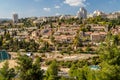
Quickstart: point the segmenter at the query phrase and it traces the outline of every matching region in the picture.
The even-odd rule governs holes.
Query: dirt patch
[[[17,64],[15,60],[7,60],[0,63],[0,68],[2,68],[2,67],[6,61],[8,61],[10,69],[11,68],[15,68],[13,67],[17,66]]]

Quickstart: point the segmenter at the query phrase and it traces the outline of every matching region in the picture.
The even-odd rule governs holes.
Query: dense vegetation
[[[118,45],[115,41],[111,42],[111,40],[114,39],[112,35],[110,38],[113,38],[109,40],[107,40],[109,38],[106,38],[106,40],[107,42],[102,44],[99,46],[98,53],[99,57],[97,58],[93,58],[92,61],[88,60],[89,61],[78,61],[72,62],[70,67],[69,74],[70,77],[68,78],[60,76],[58,76],[59,68],[60,66],[64,66],[63,62],[59,63],[55,61],[55,60],[50,63],[48,68],[47,71],[43,72],[45,71],[41,70],[40,61],[39,59],[36,59],[34,62],[33,59],[25,55],[19,55],[19,57],[17,59],[18,66],[14,69],[12,68],[11,70],[8,66],[8,62],[5,63],[3,67],[3,68],[0,69],[0,78],[3,80],[12,80],[10,79],[15,78],[21,80],[67,80],[65,79],[70,80],[120,80],[120,49]],[[96,65],[100,67],[97,69],[91,69],[90,67],[92,65]]]
[[[120,80],[120,73],[119,69],[120,71],[119,61],[120,57],[119,59],[120,53],[120,49],[114,44],[108,45],[110,44],[103,44],[98,53],[100,56],[100,63],[96,65],[99,65],[100,69],[96,70],[91,70],[89,66],[86,65],[81,68],[78,67],[74,65],[70,68],[70,72],[69,72],[71,77],[72,77],[76,80]]]

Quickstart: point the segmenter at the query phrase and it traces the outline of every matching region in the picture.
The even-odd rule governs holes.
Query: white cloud
[[[57,16],[61,14],[59,13],[54,14]]]
[[[72,6],[79,6],[83,7],[87,5],[85,5],[86,0],[65,0],[64,3],[69,5]]]
[[[56,6],[53,8],[59,9],[60,7],[61,6]]]
[[[51,8],[43,8],[43,10],[48,12],[51,11]]]

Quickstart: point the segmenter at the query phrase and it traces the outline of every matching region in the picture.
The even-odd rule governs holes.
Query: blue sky
[[[18,13],[20,18],[23,17],[27,17],[38,16],[36,17],[45,16],[50,16],[62,14],[67,14],[76,15],[76,13],[79,9],[82,5],[83,6],[87,9],[88,13],[92,13],[95,10],[100,10],[107,13],[115,11],[120,11],[120,0],[0,0],[0,18],[11,18],[11,17],[13,13]]]

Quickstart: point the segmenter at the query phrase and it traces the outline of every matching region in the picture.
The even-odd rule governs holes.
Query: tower
[[[18,23],[18,14],[14,13],[16,14],[13,14],[13,23]]]
[[[82,19],[80,18],[85,19],[87,18],[87,10],[83,7],[81,7],[79,11],[77,13],[77,18]]]

